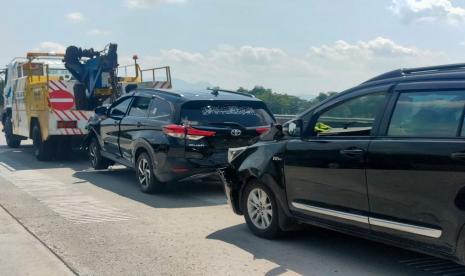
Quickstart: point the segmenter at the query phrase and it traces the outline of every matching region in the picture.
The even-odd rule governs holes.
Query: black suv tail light
[[[166,135],[177,138],[187,138],[191,140],[199,140],[205,137],[210,137],[215,136],[216,132],[212,131],[201,130],[190,127],[188,127],[180,125],[171,124],[163,127],[163,131]]]
[[[258,127],[260,128],[256,128],[256,132],[259,134],[262,134],[268,132],[270,129],[270,127]]]

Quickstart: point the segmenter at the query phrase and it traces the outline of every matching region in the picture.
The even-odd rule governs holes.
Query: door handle
[[[136,125],[137,127],[141,127],[142,125],[142,123],[141,122],[137,122]]]
[[[349,157],[354,158],[362,156],[365,152],[365,150],[358,148],[346,148],[348,149],[344,149],[340,150],[340,154]]]
[[[452,159],[460,161],[465,161],[465,153],[463,152],[455,152],[457,153],[452,153],[450,156]]]

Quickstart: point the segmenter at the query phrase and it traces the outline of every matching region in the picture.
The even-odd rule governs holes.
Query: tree
[[[248,90],[242,87],[237,90],[238,92],[247,93],[251,94],[265,102],[266,104],[274,114],[287,114],[292,115],[300,113],[313,106],[338,93],[336,92],[329,92],[325,93],[321,92],[318,96],[311,100],[307,100],[291,95],[278,93],[274,92],[270,89],[267,89],[261,86],[255,86],[252,90]]]

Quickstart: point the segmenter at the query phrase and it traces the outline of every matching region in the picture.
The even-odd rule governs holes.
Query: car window
[[[147,116],[147,112],[149,108],[150,100],[150,98],[144,97],[135,97],[134,101],[133,102],[129,111],[129,116],[141,117],[145,117]]]
[[[465,91],[439,91],[435,92],[411,92],[401,93],[397,101],[390,123],[388,130],[388,136],[432,137],[452,137],[457,136],[458,130],[460,123],[463,119],[463,111],[465,103]]]
[[[251,101],[193,101],[183,105],[181,112],[181,119],[185,124],[194,125],[214,125],[235,124],[246,127],[268,126],[274,121],[268,110],[266,108],[263,102]]]
[[[171,119],[172,113],[172,109],[170,103],[164,100],[157,98],[153,98],[150,106],[149,113],[149,117],[161,121],[170,121]]]
[[[116,105],[112,107],[109,114],[112,116],[123,116],[125,115],[130,103],[132,98],[130,97],[128,97]]]
[[[386,93],[375,93],[348,100],[334,107],[330,108],[321,114],[316,121],[314,128],[315,133],[319,136],[369,136],[375,121],[375,119],[385,102],[386,97]]]

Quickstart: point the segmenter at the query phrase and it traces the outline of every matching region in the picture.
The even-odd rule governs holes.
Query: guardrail
[[[297,116],[295,115],[278,114],[276,114],[274,115],[276,119],[279,124],[282,124],[290,120],[295,118]]]
[[[337,117],[333,117],[323,116],[325,117],[321,117],[321,119],[329,121],[336,123],[338,122],[345,123],[349,122],[354,123],[366,124],[367,123],[373,123],[374,119],[370,118],[357,118]],[[298,115],[277,114],[274,115],[278,123],[281,124],[293,119]]]

